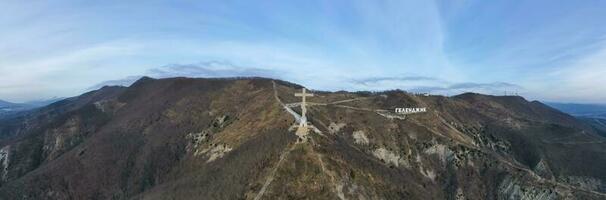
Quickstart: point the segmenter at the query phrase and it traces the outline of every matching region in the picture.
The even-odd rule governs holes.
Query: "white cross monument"
[[[302,98],[301,107],[302,112],[299,126],[296,132],[296,134],[303,142],[307,140],[308,131],[308,127],[306,115],[306,97],[311,97],[314,95],[311,93],[306,93],[306,89],[302,87],[302,93],[295,93],[294,95]]]

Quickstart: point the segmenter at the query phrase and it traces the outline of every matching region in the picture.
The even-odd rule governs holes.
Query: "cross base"
[[[299,138],[298,137],[298,142],[307,142],[309,133],[309,129],[308,126],[305,126],[299,125],[295,133]]]

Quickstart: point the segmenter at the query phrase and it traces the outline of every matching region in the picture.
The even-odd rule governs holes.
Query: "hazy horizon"
[[[498,95],[516,92],[530,100],[575,103],[606,103],[606,24],[605,1],[568,2],[536,1],[523,2],[466,0],[462,1],[386,1],[381,3],[364,1],[263,1],[247,2],[213,1],[194,2],[152,1],[44,2],[0,1],[0,93],[0,99],[15,102],[76,96],[101,83],[127,83],[140,76],[163,77],[182,76],[197,77],[260,76],[280,79],[300,84],[313,89],[333,91],[380,90],[398,89],[446,95],[470,92]]]

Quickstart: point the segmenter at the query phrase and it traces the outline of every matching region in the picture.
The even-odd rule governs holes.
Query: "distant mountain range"
[[[601,135],[606,137],[606,104],[584,104],[566,103],[562,103],[548,102],[546,104],[561,111],[574,116],[584,123],[590,126],[595,129],[597,133]]]
[[[7,102],[9,101],[0,100],[0,108],[5,107],[10,107],[18,105],[17,103]]]
[[[547,102],[546,104],[561,111],[577,117],[583,117],[602,118],[606,119],[606,104],[585,104],[567,103],[563,103]]]
[[[13,112],[16,112],[29,109],[33,106],[26,104],[14,103],[2,100],[0,100],[0,115]]]
[[[0,100],[0,118],[2,118],[15,115],[22,112],[37,108],[42,107],[63,99],[64,98],[60,98],[57,97],[46,100],[41,100],[31,101],[23,103],[15,103],[2,100]]]

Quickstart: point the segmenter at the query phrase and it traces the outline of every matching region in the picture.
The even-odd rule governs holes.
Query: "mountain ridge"
[[[388,91],[365,94],[346,92],[320,92],[309,100],[316,104],[309,108],[309,120],[320,132],[311,134],[311,142],[298,144],[291,128],[295,121],[276,99],[288,104],[300,101],[292,95],[302,87],[293,83],[263,78],[206,79],[180,78],[160,79],[142,78],[129,87],[108,87],[54,103],[36,112],[11,121],[0,121],[0,145],[4,153],[0,163],[6,163],[0,183],[0,197],[11,199],[27,198],[78,199],[168,199],[200,199],[312,198],[319,199],[373,198],[447,199],[464,197],[474,199],[505,199],[519,197],[549,199],[568,197],[598,199],[604,197],[606,174],[600,167],[606,163],[603,139],[574,118],[537,102],[529,102],[520,97],[503,97],[469,94],[452,97],[434,96],[417,96],[399,91]],[[379,113],[403,106],[427,107],[429,112],[405,116],[405,119],[388,118],[396,113]]]

